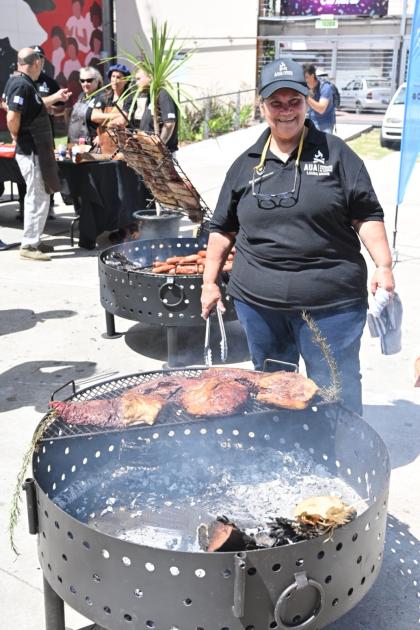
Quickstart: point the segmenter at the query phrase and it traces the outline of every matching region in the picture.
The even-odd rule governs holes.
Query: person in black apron
[[[69,123],[68,136],[69,142],[76,145],[82,137],[87,144],[92,145],[97,145],[97,130],[98,126],[111,120],[126,123],[119,112],[111,112],[107,113],[103,111],[106,106],[106,97],[103,92],[97,93],[98,89],[102,86],[102,78],[98,70],[90,66],[86,66],[80,70],[80,76],[79,80],[82,88],[82,91],[73,107]]]
[[[41,55],[32,48],[25,48],[18,52],[18,75],[11,78],[8,83],[6,95],[7,113],[7,126],[16,144],[16,159],[27,187],[24,212],[24,228],[20,253],[21,257],[34,260],[50,260],[48,253],[52,248],[40,240],[48,214],[50,195],[60,190],[57,165],[54,158],[52,130],[46,106],[52,105],[56,102],[67,101],[71,94],[67,89],[62,89],[46,98],[46,105],[37,90],[34,83],[39,77],[42,67]]]
[[[51,68],[53,68],[52,64],[46,59],[44,50],[40,45],[35,45],[30,47],[41,56],[42,64],[42,69],[38,78],[34,83],[45,104],[45,99],[59,91],[60,87],[56,80],[50,76],[46,70],[47,65]],[[47,107],[53,135],[53,138],[55,135],[54,122],[54,115],[62,114],[64,110],[64,102],[58,102],[55,104]],[[54,205],[54,195],[50,195],[50,202],[49,213],[47,219],[55,220]]]

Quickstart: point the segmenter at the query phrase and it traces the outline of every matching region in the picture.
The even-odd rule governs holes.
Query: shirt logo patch
[[[325,165],[325,158],[319,149],[314,155],[312,163],[306,163],[304,166],[304,171],[307,175],[320,176],[330,176],[333,170],[333,165]]]
[[[13,103],[20,105],[22,105],[24,104],[24,100],[23,97],[16,95],[15,95],[13,99]]]
[[[313,160],[314,163],[325,164],[325,159],[321,151],[319,149],[315,154]]]

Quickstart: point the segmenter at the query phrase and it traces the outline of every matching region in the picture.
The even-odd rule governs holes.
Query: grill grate
[[[81,390],[65,400],[77,402],[98,399],[111,399],[122,395],[127,389],[158,378],[163,375],[182,376],[190,378],[198,378],[207,368],[191,368],[178,370],[156,371],[130,375],[100,383],[94,386]],[[101,434],[105,432],[117,432],[121,430],[137,430],[143,426],[148,428],[148,425],[135,425],[128,427],[114,428],[100,427],[92,425],[72,425],[56,418],[44,431],[41,441],[82,435],[89,436]],[[169,403],[161,411],[158,418],[153,426],[163,426],[204,421],[210,419],[205,417],[199,418],[188,414],[174,403]],[[256,400],[255,394],[251,394],[246,405],[238,415],[254,414],[272,410],[274,408],[260,403]],[[277,407],[275,411],[281,411]]]

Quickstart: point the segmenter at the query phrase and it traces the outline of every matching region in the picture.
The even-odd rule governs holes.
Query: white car
[[[356,77],[345,86],[340,89],[340,107],[344,109],[350,109],[355,110],[358,115],[364,110],[386,109],[391,97],[391,86],[389,80],[381,78],[371,77]]]
[[[392,99],[385,113],[382,124],[380,139],[380,143],[382,147],[392,147],[399,148],[401,143],[403,123],[404,121],[404,109],[406,90],[406,83],[402,83],[397,90]]]

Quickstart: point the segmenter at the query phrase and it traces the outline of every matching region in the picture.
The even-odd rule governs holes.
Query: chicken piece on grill
[[[235,381],[228,382],[224,379],[218,376],[199,378],[195,380],[191,379],[191,383],[187,387],[183,389],[178,397],[179,403],[185,410],[189,414],[197,416],[220,416],[232,414],[244,406],[248,400],[249,390],[247,386]]]
[[[153,425],[159,413],[165,404],[166,401],[164,395],[142,395],[130,390],[123,394],[120,400],[121,404],[121,415],[123,420],[123,424],[127,426],[142,423]]]
[[[298,373],[283,371],[276,371],[262,376],[259,382],[259,387],[257,397],[257,401],[287,409],[298,410],[306,408],[318,390],[317,385],[311,380]]]

